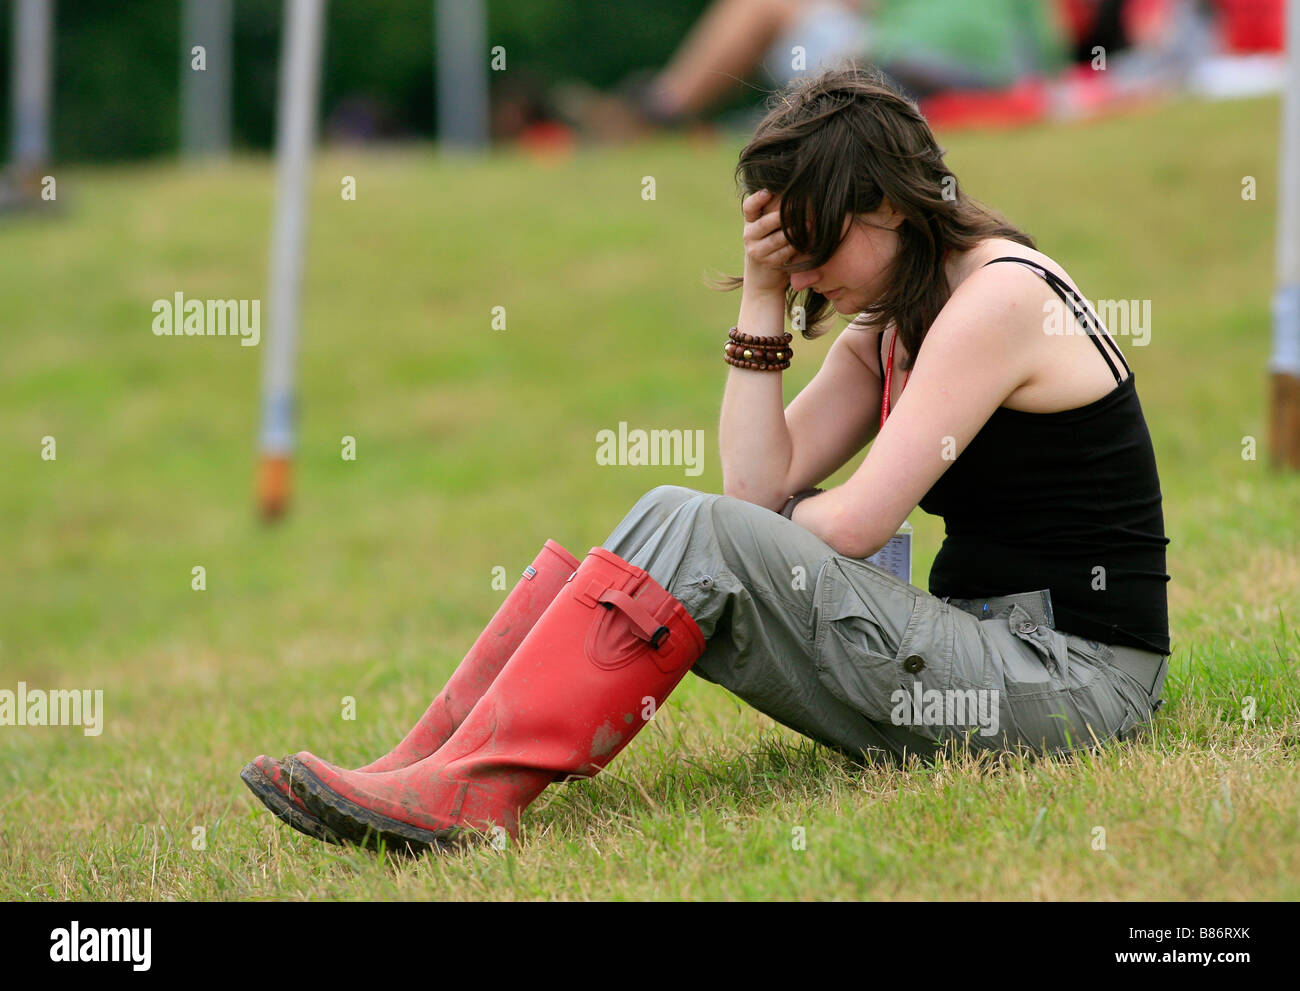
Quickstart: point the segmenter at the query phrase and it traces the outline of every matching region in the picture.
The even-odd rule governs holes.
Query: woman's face
[[[830,299],[837,312],[845,314],[859,313],[880,298],[886,288],[885,277],[900,247],[897,229],[904,217],[885,199],[877,210],[868,214],[857,214],[855,223],[846,217],[844,223],[848,234],[830,259],[822,267],[791,273],[790,284],[798,292],[810,287]],[[795,255],[793,262],[808,260],[808,255]]]

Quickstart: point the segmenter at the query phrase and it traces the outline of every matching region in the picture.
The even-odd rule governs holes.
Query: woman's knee
[[[603,544],[605,548],[626,557],[631,554],[662,527],[674,512],[694,499],[703,498],[708,494],[687,487],[674,485],[660,485],[648,491],[640,497]]]
[[[832,548],[809,531],[763,506],[733,497],[718,495],[708,508],[714,536],[724,553],[741,561],[764,560],[770,569],[772,562],[780,563],[782,571],[799,564],[813,574],[826,557],[835,553]]]
[[[662,484],[651,489],[645,494],[645,498],[650,498],[658,502],[665,502],[680,503],[692,498],[711,494],[690,487],[671,484]]]
[[[647,491],[634,506],[634,511],[641,515],[648,515],[661,522],[683,505],[693,500],[710,496],[710,494],[685,486],[664,484]]]
[[[645,493],[637,503],[636,509],[666,517],[682,506],[694,500],[708,501],[709,516],[715,525],[728,529],[748,530],[753,528],[754,521],[770,522],[774,515],[769,509],[747,501],[717,493],[706,492],[681,485],[665,484],[656,487]]]

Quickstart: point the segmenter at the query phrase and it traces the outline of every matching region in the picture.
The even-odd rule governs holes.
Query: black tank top
[[[1110,393],[1082,407],[1051,413],[1032,413],[999,407],[919,503],[921,510],[944,518],[946,535],[929,574],[929,591],[938,597],[981,598],[1049,588],[1058,631],[1102,642],[1169,654],[1166,557],[1161,493],[1153,447],[1135,387],[1132,371],[1087,304],[1058,276],[1027,259],[1007,256],[989,262],[1020,262],[1045,279],[1090,336],[1119,383]],[[1121,382],[1119,365],[1130,373]]]

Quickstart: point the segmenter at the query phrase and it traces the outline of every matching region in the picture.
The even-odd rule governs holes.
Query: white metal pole
[[[304,256],[304,237],[308,219],[308,196],[311,179],[311,159],[315,137],[325,0],[288,0],[288,14],[281,59],[277,129],[277,171],[275,209],[270,249],[267,343],[264,359],[261,447],[262,457],[261,501],[264,514],[273,518],[286,508],[289,466],[295,439],[295,377],[301,276]]]
[[[183,0],[181,34],[181,148],[186,157],[222,156],[228,153],[230,145],[230,107],[232,8],[231,0]],[[202,59],[201,68],[196,68],[196,59]],[[194,52],[199,45],[202,53]]]
[[[13,128],[11,138],[13,163],[20,179],[44,167],[49,158],[49,127],[51,92],[51,40],[53,13],[53,0],[14,0],[12,48],[13,52],[12,85]]]
[[[485,0],[435,0],[435,31],[438,129],[439,143],[444,149],[478,151],[487,147],[489,139],[487,16]]]
[[[1275,464],[1280,462],[1300,470],[1300,0],[1288,0],[1286,11],[1286,28],[1288,67],[1283,97],[1280,140],[1277,286],[1273,302],[1273,345],[1269,367],[1273,377],[1272,456]]]

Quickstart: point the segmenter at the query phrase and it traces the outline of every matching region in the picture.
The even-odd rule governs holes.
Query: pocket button
[[[713,576],[705,575],[700,578],[699,583],[702,588],[706,590],[713,588],[714,581]]]
[[[1037,629],[1037,625],[1028,621],[1021,621],[1017,628],[1020,633],[1029,634],[1035,633]]]
[[[907,672],[915,674],[924,669],[925,665],[924,659],[920,655],[912,654],[907,657],[903,663],[903,667]]]

